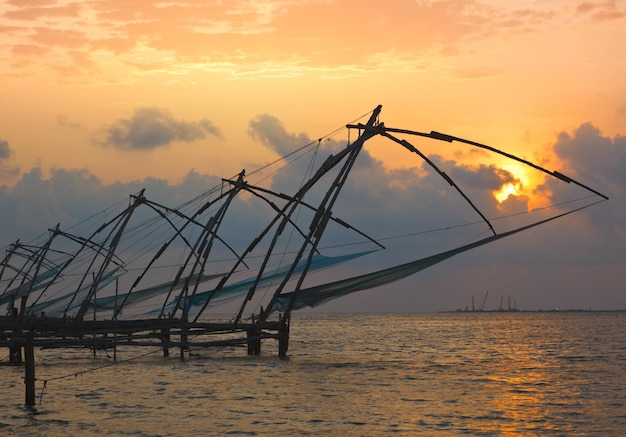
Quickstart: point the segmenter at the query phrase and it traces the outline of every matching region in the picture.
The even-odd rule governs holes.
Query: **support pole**
[[[20,344],[16,341],[12,341],[9,347],[10,351],[9,360],[10,364],[15,365],[21,365],[22,363],[22,349]]]
[[[288,313],[287,315],[279,317],[279,325],[278,332],[279,336],[278,340],[279,346],[279,358],[286,358],[287,353],[289,344],[289,328],[290,316]]]
[[[114,361],[117,361],[117,349],[118,319],[119,318],[115,317],[114,334],[114,341],[113,345],[114,351]],[[114,314],[118,314],[118,297],[119,281],[119,277],[116,277],[115,293]],[[94,314],[95,312],[95,304],[94,306]]]
[[[247,349],[248,355],[260,355],[261,349],[261,329],[255,325],[254,327],[246,329],[247,337]]]
[[[185,360],[185,350],[187,347],[187,337],[188,339],[187,333],[187,329],[185,325],[184,321],[182,322],[181,331],[181,336],[180,341],[181,339],[180,354],[180,360],[183,361]]]
[[[180,358],[183,362],[185,358],[185,350],[188,349],[188,342],[187,344],[188,339],[187,324],[188,319],[187,306],[187,299],[185,295],[183,303],[183,309],[181,319],[181,329],[180,344],[181,342],[180,351]]]
[[[13,330],[11,335],[12,339],[9,348],[10,352],[9,359],[10,364],[17,365],[22,365],[22,347],[20,343],[16,340],[21,334],[21,330],[18,322],[18,326]],[[13,320],[17,321],[19,318],[18,308],[14,307],[13,306],[12,313]]]
[[[33,333],[29,331],[24,345],[25,365],[25,405],[32,408],[35,404],[35,363],[34,356]]]
[[[170,328],[162,328],[161,331],[163,346],[163,356],[165,357],[169,357],[169,347],[168,347],[170,340]]]
[[[95,328],[96,316],[96,291],[94,288],[93,297],[93,314],[94,328]],[[93,333],[94,339],[93,353],[94,359],[96,356],[96,342],[95,340],[97,336],[95,333],[95,329],[94,330],[94,335]],[[94,283],[96,282],[95,272],[92,272],[92,275]]]

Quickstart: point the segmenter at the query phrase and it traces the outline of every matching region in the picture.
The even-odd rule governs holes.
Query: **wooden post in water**
[[[95,328],[96,316],[96,291],[96,286],[95,282],[96,282],[95,276],[95,272],[92,272],[93,282],[94,282],[93,303],[93,316],[94,326]],[[95,358],[96,356],[96,344],[95,340],[96,338],[95,329],[93,334],[94,338],[93,355]]]
[[[247,351],[248,355],[260,355],[261,347],[261,329],[255,325],[255,317],[252,313],[251,320],[254,327],[246,329],[247,339]]]
[[[183,306],[181,320],[181,327],[180,344],[181,342],[180,351],[180,358],[183,362],[185,358],[184,354],[187,347],[187,342],[188,338],[187,331],[187,300],[186,295],[183,299]]]
[[[21,365],[22,363],[22,354],[21,350],[22,350],[21,346],[18,342],[14,341],[12,341],[9,347],[10,351],[9,362],[14,365]]]
[[[278,340],[279,344],[279,358],[285,358],[288,350],[289,342],[289,328],[290,316],[291,315],[287,314],[283,316],[279,316],[279,325],[278,332],[279,336]]]
[[[118,328],[117,320],[117,316],[118,307],[117,309],[118,301],[118,300],[119,277],[116,277],[115,294],[114,313],[113,313],[115,317],[114,334],[114,342],[113,346],[114,350],[114,361],[118,360],[117,359],[117,326]]]
[[[181,320],[181,328],[180,343],[181,341],[180,350],[180,360],[183,361],[185,360],[185,345],[187,341],[187,335],[186,331],[185,322]]]
[[[247,349],[248,355],[260,355],[261,349],[261,332],[260,328],[254,327],[246,330],[247,336]]]
[[[24,344],[25,368],[25,405],[32,408],[35,404],[35,363],[34,356],[33,333],[29,331]]]
[[[167,328],[162,328],[161,331],[163,346],[163,353],[164,357],[169,357],[169,350],[168,346],[170,341],[170,329],[169,327]]]
[[[10,363],[16,365],[22,365],[22,346],[18,341],[14,340],[21,335],[21,331],[19,327],[14,329],[12,333],[12,341],[9,347],[10,351],[9,360]],[[19,317],[18,309],[14,306],[12,310],[12,315],[13,319],[17,321]]]

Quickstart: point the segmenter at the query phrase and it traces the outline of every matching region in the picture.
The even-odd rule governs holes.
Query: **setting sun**
[[[494,196],[499,203],[501,203],[508,199],[510,195],[519,195],[521,190],[521,183],[507,183],[502,186],[500,190],[494,192]]]
[[[509,173],[509,178],[502,180],[502,184],[499,189],[493,191],[493,196],[500,205],[512,196],[526,196],[528,210],[543,206],[549,203],[544,191],[539,192],[536,189],[545,182],[545,175],[539,171],[522,164],[514,163],[508,163],[504,164],[499,164],[499,168]]]
[[[495,198],[500,204],[508,199],[511,195],[515,196],[526,195],[530,197],[533,187],[537,185],[531,182],[531,172],[525,165],[513,162],[507,159],[496,164],[505,176],[501,176],[501,185],[499,189],[492,191]]]

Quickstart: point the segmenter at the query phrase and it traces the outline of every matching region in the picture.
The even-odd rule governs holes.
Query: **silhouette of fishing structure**
[[[260,354],[262,341],[277,341],[279,357],[287,356],[291,315],[294,310],[316,306],[345,295],[398,281],[456,255],[554,220],[609,198],[562,173],[549,170],[489,146],[433,131],[426,133],[386,127],[379,119],[381,105],[372,110],[366,123],[346,124],[348,132],[358,132],[356,139],[315,167],[311,166],[301,185],[288,194],[248,183],[245,171],[175,209],[149,199],[143,190],[91,220],[64,231],[59,224],[48,232],[48,238],[38,244],[12,243],[0,264],[0,308],[6,309],[0,319],[0,347],[8,348],[10,364],[25,364],[26,405],[34,404],[34,348],[75,348],[114,349],[120,346],[159,347],[167,357],[171,348],[179,349],[182,360],[191,348],[242,346],[252,355]],[[327,274],[333,268],[387,249],[383,244],[335,214],[339,197],[366,141],[376,137],[391,140],[422,159],[464,202],[488,235],[434,254],[340,278]],[[521,163],[560,181],[584,189],[595,201],[498,233],[492,222],[451,177],[423,152],[401,136],[464,143]],[[349,252],[328,255],[321,244],[324,236]],[[340,240],[340,231],[369,246],[356,252],[354,240]],[[313,145],[316,157],[323,139]],[[253,214],[255,223],[241,219]],[[253,200],[264,208],[249,206]]]

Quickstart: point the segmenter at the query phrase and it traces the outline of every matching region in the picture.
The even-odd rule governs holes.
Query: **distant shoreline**
[[[456,309],[458,310],[440,311],[447,314],[452,312],[457,313],[518,313],[522,312],[527,313],[536,313],[540,312],[559,313],[603,313],[622,312],[626,312],[626,309],[547,309],[525,310],[518,309],[512,310],[500,310],[496,309],[492,310],[474,310]]]

